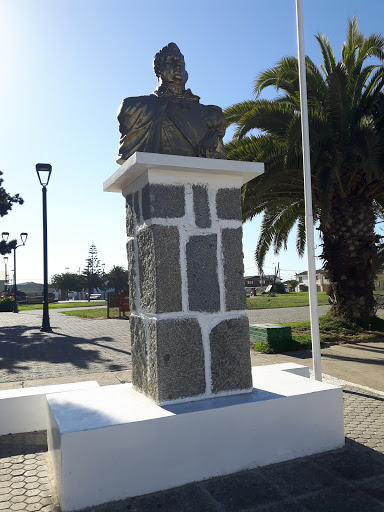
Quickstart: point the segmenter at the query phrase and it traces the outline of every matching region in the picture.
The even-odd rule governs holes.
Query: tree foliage
[[[14,204],[23,204],[23,199],[17,194],[13,195],[13,196],[6,192],[6,191],[2,185],[4,181],[2,177],[3,173],[0,171],[0,217],[7,215],[12,208]],[[0,239],[0,254],[3,255],[8,254],[15,248],[17,244],[17,240],[13,240],[6,242]]]
[[[384,37],[377,33],[366,37],[359,32],[356,17],[348,23],[347,39],[341,50],[341,60],[337,61],[328,39],[322,34],[316,35],[323,57],[323,63],[319,70],[310,58],[306,57],[306,66],[311,154],[311,167],[314,222],[319,221],[319,228],[322,236],[324,265],[331,283],[330,296],[336,313],[366,323],[374,313],[373,286],[374,272],[372,262],[376,259],[375,210],[384,210],[384,97],[382,91],[384,80]],[[305,233],[304,190],[302,162],[300,99],[298,64],[296,57],[285,57],[275,66],[260,74],[254,85],[255,99],[229,107],[225,112],[228,123],[236,126],[234,138],[227,146],[228,158],[236,160],[261,161],[265,163],[265,173],[245,186],[243,190],[243,220],[251,219],[258,214],[263,214],[261,230],[255,253],[255,260],[261,268],[267,252],[271,246],[276,252],[286,247],[291,230],[296,227],[296,244],[299,255],[303,254],[306,240]],[[279,94],[274,100],[267,100],[259,97],[267,87],[273,87]]]
[[[82,272],[85,280],[85,286],[88,290],[88,293],[91,294],[95,288],[101,288],[103,285],[103,276],[102,269],[100,261],[98,257],[97,249],[94,243],[92,243],[88,252],[88,256],[86,259],[86,264]]]
[[[85,284],[83,276],[79,275],[75,273],[63,273],[61,274],[56,274],[51,277],[51,286],[60,291],[61,298],[64,299],[67,297],[67,292],[78,292],[83,289]]]
[[[109,272],[105,276],[108,287],[114,288],[115,294],[128,289],[128,271],[124,267],[120,266],[113,266]]]
[[[296,287],[298,286],[299,282],[300,281],[292,279],[290,280],[285,281],[286,284],[291,288],[292,288],[292,291],[295,291]]]

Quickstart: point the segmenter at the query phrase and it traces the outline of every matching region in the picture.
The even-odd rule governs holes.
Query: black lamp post
[[[106,290],[105,283],[105,263],[103,263],[102,266],[102,283],[103,295],[103,299],[105,299],[105,288]]]
[[[88,294],[88,302],[90,302],[90,266],[88,261],[87,272],[87,278]]]
[[[28,233],[22,232],[20,235],[21,241],[22,243],[18,245],[13,249],[14,253],[14,285],[13,290],[14,296],[13,309],[13,313],[18,313],[17,296],[17,291],[16,270],[16,250],[17,248],[25,245],[28,235]],[[9,232],[2,232],[2,237],[3,241],[8,242]]]
[[[49,164],[40,164],[36,164],[36,170],[42,189],[43,218],[43,244],[44,266],[44,288],[43,317],[41,331],[48,332],[53,332],[50,326],[48,302],[48,265],[47,242],[47,187],[53,167]]]
[[[8,292],[7,286],[8,282],[7,273],[7,267],[8,257],[6,256],[4,256],[3,259],[5,267],[5,276],[4,291],[7,296],[7,290]]]

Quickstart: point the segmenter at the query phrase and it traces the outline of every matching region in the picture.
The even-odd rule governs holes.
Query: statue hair
[[[157,52],[154,58],[153,65],[156,76],[159,79],[163,65],[164,60],[171,51],[176,50],[181,54],[179,47],[176,44],[172,42],[162,48],[159,52]]]

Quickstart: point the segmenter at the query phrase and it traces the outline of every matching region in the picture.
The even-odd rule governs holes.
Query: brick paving
[[[12,435],[0,436],[0,511],[51,512],[59,510],[54,504],[56,500],[53,496],[53,486],[50,478],[47,457],[47,444],[45,432],[37,432]]]
[[[345,384],[343,388],[346,444],[344,449],[246,471],[144,496],[89,508],[87,512],[150,512],[160,510],[164,512],[314,512],[318,511],[345,512],[384,512],[384,394]],[[59,375],[76,378],[96,372],[100,384],[104,384],[102,377],[116,368],[115,374],[130,368],[128,321],[88,321],[55,313],[51,314],[52,336],[40,332],[41,316],[32,311],[17,315],[1,314],[2,324],[8,315],[8,328],[0,330],[0,381],[13,387],[15,379],[23,385],[31,385],[30,379],[41,379]],[[45,432],[0,436],[0,511],[59,512],[49,467]],[[281,311],[274,310],[281,318]]]
[[[40,332],[42,312],[33,310],[19,313],[1,313],[0,344],[0,383],[15,381],[27,381],[41,379],[56,378],[62,376],[77,376],[89,373],[116,372],[131,369],[129,320],[86,320],[76,317],[69,317],[54,310],[50,310],[50,321],[53,333]]]

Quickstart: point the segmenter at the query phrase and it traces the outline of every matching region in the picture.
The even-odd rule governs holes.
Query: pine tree
[[[100,261],[98,258],[97,249],[94,243],[92,243],[88,252],[88,258],[86,258],[86,265],[83,270],[82,274],[86,281],[86,287],[88,290],[88,296],[92,293],[95,288],[100,288],[102,285],[102,273]]]

